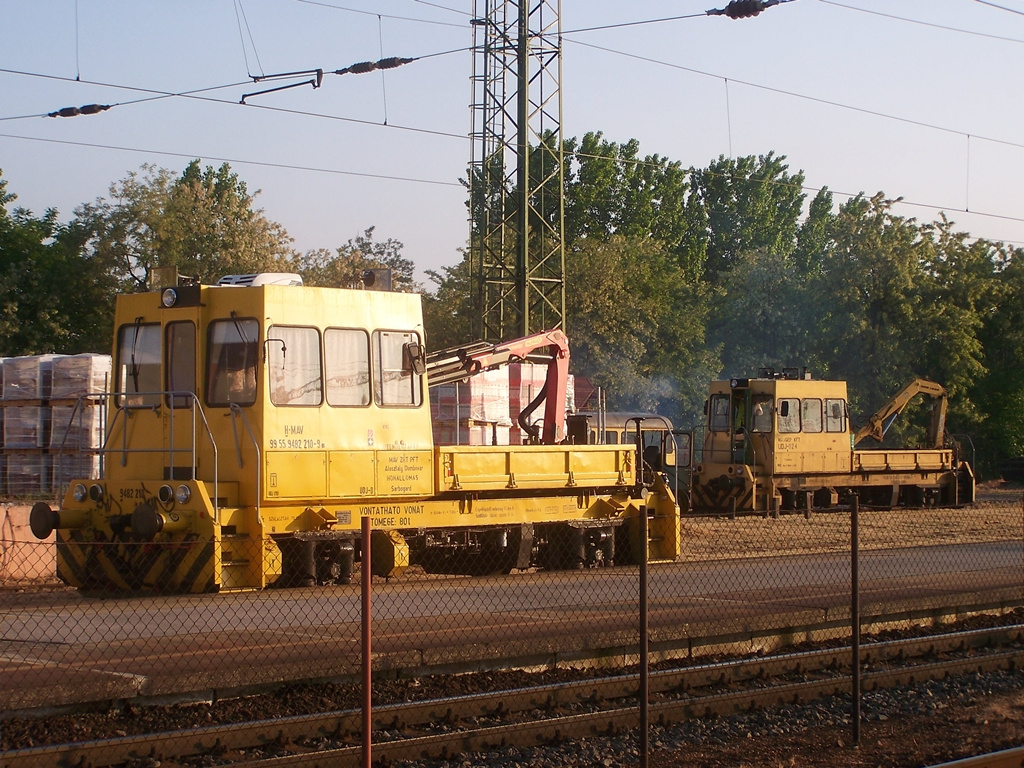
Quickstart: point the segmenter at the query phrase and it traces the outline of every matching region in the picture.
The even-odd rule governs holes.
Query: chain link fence
[[[31,745],[11,723],[26,717],[50,718],[71,710],[226,700],[286,683],[358,682],[361,665],[361,578],[357,567],[349,585],[195,595],[78,593],[55,580],[55,543],[35,540],[28,531],[27,507],[10,506],[0,511],[0,681],[2,754]],[[567,571],[533,571],[475,577],[428,574],[415,567],[393,580],[374,578],[372,586],[372,658],[375,680],[515,667],[530,669],[586,665],[617,674],[637,661],[639,642],[639,567],[618,565]],[[674,563],[652,563],[648,570],[649,640],[652,660],[730,653],[771,653],[797,642],[851,636],[851,513],[845,508],[765,517],[683,517],[681,557]],[[977,504],[960,509],[859,509],[859,601],[863,632],[956,619],[973,610],[1003,611],[1024,604],[1024,501],[1019,490],[980,491]],[[96,733],[53,730],[53,744],[94,738]],[[156,544],[144,544],[135,555],[140,564]]]

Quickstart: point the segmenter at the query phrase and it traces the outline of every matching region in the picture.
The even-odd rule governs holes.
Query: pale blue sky
[[[471,54],[467,50],[472,43],[469,0],[167,0],[0,0],[0,167],[19,204],[36,212],[55,206],[66,221],[76,205],[106,195],[110,184],[146,162],[180,171],[192,157],[216,166],[226,159],[259,197],[258,205],[290,232],[298,250],[336,247],[373,225],[380,239],[396,237],[421,270],[454,264],[467,236],[465,193],[459,183],[469,160]],[[563,0],[563,130],[567,137],[598,129],[615,142],[638,138],[642,150],[701,167],[720,155],[785,154],[812,189],[826,184],[838,194],[881,191],[913,202],[898,211],[932,221],[942,209],[970,234],[1024,244],[1024,0],[934,0],[793,0],[745,21],[710,16],[573,34],[585,27],[696,14],[714,6],[710,0]],[[302,87],[237,103],[242,93],[258,90],[248,75],[345,66],[382,56],[428,57],[382,74],[326,76],[322,88]],[[17,118],[92,103],[121,105],[99,115],[70,118]],[[201,94],[211,101],[178,97],[149,100],[144,89],[176,93],[237,83],[244,85]]]

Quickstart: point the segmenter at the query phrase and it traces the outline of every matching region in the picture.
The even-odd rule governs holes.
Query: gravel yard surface
[[[957,543],[1020,540],[1024,532],[1024,497],[1020,489],[989,486],[979,489],[977,502],[973,506],[955,509],[876,510],[864,507],[859,510],[859,537],[861,550]],[[682,524],[682,560],[692,562],[706,559],[741,558],[848,551],[850,546],[850,515],[846,507],[832,511],[815,511],[808,520],[803,514],[785,514],[776,519],[768,517],[708,518],[686,518]]]

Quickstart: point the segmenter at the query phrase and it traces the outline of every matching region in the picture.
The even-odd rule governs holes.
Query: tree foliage
[[[158,266],[176,266],[180,273],[209,284],[226,274],[242,274],[285,269],[293,255],[289,245],[291,240],[282,226],[266,218],[261,210],[253,208],[255,197],[227,164],[201,169],[198,160],[191,162],[180,176],[148,164],[110,187],[109,198],[83,204],[76,211],[77,225],[89,234],[88,248],[92,258],[104,263],[123,291],[146,290],[151,269]]]
[[[17,196],[6,191],[7,182],[0,176],[0,354],[7,356],[38,354],[49,352],[75,353],[97,349],[108,349],[110,342],[110,315],[114,289],[96,262],[82,256],[83,233],[76,225],[64,226],[58,224],[58,212],[52,208],[39,218],[23,208],[8,208]]]
[[[391,270],[393,290],[408,292],[419,290],[415,279],[415,264],[402,254],[403,244],[392,237],[381,243],[374,240],[374,227],[370,227],[360,235],[334,250],[316,249],[307,252],[297,259],[296,270],[302,275],[304,284],[327,287],[356,288],[362,286],[362,276],[365,269],[386,268]]]

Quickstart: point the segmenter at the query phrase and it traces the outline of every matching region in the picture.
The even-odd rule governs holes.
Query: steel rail
[[[737,660],[660,671],[650,674],[650,693],[684,697],[650,706],[659,721],[688,719],[709,714],[728,715],[751,708],[850,692],[852,679],[836,672],[850,667],[849,646],[762,658]],[[171,733],[145,734],[7,751],[0,762],[0,768],[28,768],[41,765],[67,766],[90,765],[97,768],[158,755],[164,759],[291,743],[314,735],[340,739],[360,731],[362,714],[359,709],[242,723],[184,729]],[[595,705],[638,695],[639,675],[626,675],[443,699],[379,706],[374,709],[374,730],[406,730],[439,723],[456,723],[467,717],[512,717],[518,713],[553,710],[579,704]],[[488,749],[500,743],[523,743],[607,733],[610,726],[632,728],[640,725],[636,706],[580,715],[499,726],[374,744],[375,756],[392,760],[421,758],[425,748],[434,755]],[[995,645],[1024,642],[1024,624],[899,640],[861,647],[861,663],[882,664],[944,653],[963,652]],[[1024,662],[1024,650],[871,672],[862,676],[863,689],[911,683],[932,677],[977,670],[985,665],[1003,667]],[[827,673],[827,678],[722,694],[692,695],[695,690],[740,684],[756,684],[785,675]],[[341,765],[358,765],[358,747],[321,753]]]
[[[1024,763],[1024,747],[1018,747],[996,752],[970,757],[932,766],[930,768],[1020,768]]]
[[[638,707],[626,707],[591,713],[445,733],[375,744],[375,755],[386,762],[448,757],[474,752],[485,752],[512,745],[530,747],[567,740],[614,735],[640,726],[640,717]],[[783,685],[751,691],[737,691],[651,705],[651,713],[660,724],[710,716],[726,716],[766,707],[794,703],[849,693],[852,677],[845,675],[827,680]],[[975,659],[931,664],[916,668],[914,672],[886,671],[863,675],[863,681],[873,687],[887,687],[973,671],[987,671],[1004,668],[1017,668],[1024,659],[1024,651],[996,655],[985,660]],[[297,768],[312,763],[346,768],[358,765],[361,751],[358,746],[330,750],[308,750],[289,755],[231,763],[232,768]]]

